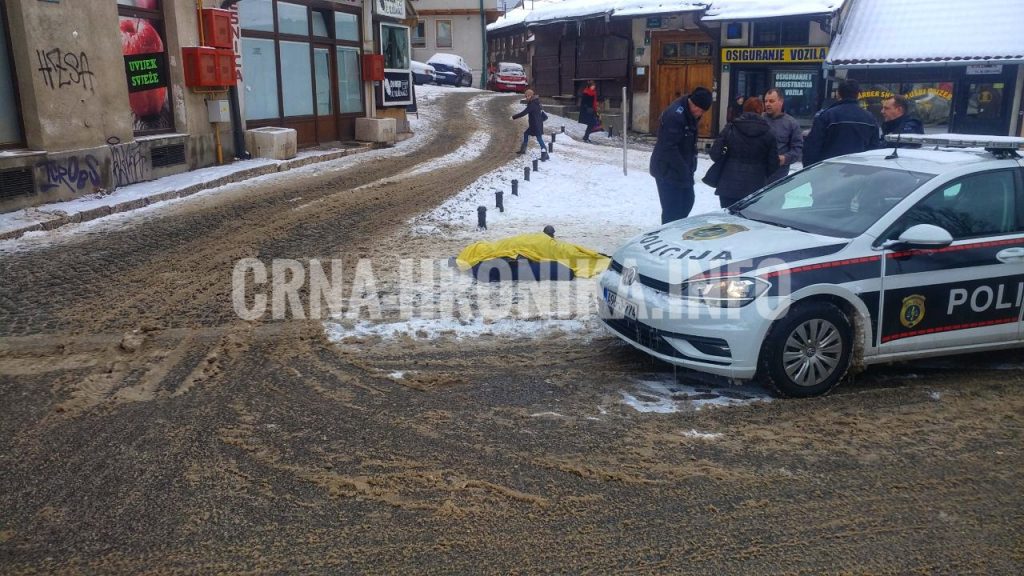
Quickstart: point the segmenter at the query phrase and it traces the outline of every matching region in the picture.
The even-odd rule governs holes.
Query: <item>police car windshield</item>
[[[824,162],[797,173],[762,190],[732,206],[731,212],[745,218],[818,234],[844,238],[852,238],[860,235],[901,200],[935,175],[875,166],[834,162]]]

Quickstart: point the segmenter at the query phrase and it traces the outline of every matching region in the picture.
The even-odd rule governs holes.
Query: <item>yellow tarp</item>
[[[579,277],[590,278],[604,271],[610,265],[610,258],[589,249],[566,242],[560,241],[543,233],[530,233],[511,237],[492,242],[482,241],[471,244],[461,251],[457,257],[456,263],[463,272],[484,261],[497,258],[511,258],[524,257],[537,262],[556,261],[569,268]]]

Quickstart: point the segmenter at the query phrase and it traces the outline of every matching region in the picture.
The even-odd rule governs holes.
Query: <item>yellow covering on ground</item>
[[[460,269],[464,271],[483,261],[498,258],[507,258],[514,259],[521,256],[537,262],[556,261],[571,269],[576,276],[590,278],[604,271],[610,265],[610,258],[587,248],[558,240],[543,233],[532,233],[519,235],[491,242],[482,241],[471,244],[461,251],[457,257],[456,262]]]

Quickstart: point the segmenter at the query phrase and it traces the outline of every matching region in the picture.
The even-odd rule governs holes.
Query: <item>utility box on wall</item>
[[[362,63],[363,65],[363,81],[382,81],[385,79],[384,58],[383,54],[364,54]]]
[[[231,49],[233,45],[231,17],[231,11],[220,9],[203,9],[202,12],[203,27],[205,46]]]
[[[228,100],[208,100],[207,102],[209,122],[214,123],[226,123],[231,122],[230,108]]]
[[[226,87],[234,84],[234,53],[229,49],[217,49],[219,48],[203,47],[182,47],[186,87]]]

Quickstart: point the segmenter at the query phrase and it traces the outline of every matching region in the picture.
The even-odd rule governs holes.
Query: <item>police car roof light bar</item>
[[[959,134],[890,134],[885,137],[888,142],[897,142],[914,143],[926,146],[961,148],[983,148],[991,152],[1002,151],[1012,151],[1024,149],[1024,138],[1005,136]]]

